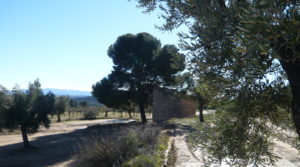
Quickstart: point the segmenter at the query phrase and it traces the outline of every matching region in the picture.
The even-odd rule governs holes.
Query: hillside
[[[91,92],[87,91],[74,90],[64,89],[59,89],[45,88],[47,89],[43,89],[44,94],[45,93],[48,93],[49,91],[53,93],[57,96],[68,96],[72,99],[77,101],[79,104],[82,101],[87,101],[88,106],[101,106],[104,104],[99,103],[95,97],[91,96]]]

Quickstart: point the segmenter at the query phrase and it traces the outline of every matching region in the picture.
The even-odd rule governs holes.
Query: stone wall
[[[183,117],[195,115],[195,108],[194,104],[186,100],[180,98],[176,96],[169,90],[159,88],[155,88],[153,92],[153,101],[152,105],[150,109],[153,113],[152,117],[154,122],[160,122],[173,118],[181,118]]]

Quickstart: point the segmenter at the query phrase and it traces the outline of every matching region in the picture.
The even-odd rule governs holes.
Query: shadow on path
[[[89,126],[88,128],[84,129],[75,130],[68,133],[47,135],[38,137],[30,142],[34,146],[38,148],[30,150],[19,150],[23,147],[23,143],[19,143],[2,146],[0,148],[0,167],[44,167],[54,165],[58,163],[66,161],[72,158],[73,155],[78,152],[78,148],[80,144],[84,144],[85,138],[95,134],[110,135],[112,130],[118,128],[122,126],[130,125],[134,125],[137,123],[130,123],[114,123],[102,125]]]

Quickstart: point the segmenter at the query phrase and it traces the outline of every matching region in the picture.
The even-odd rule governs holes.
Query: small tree
[[[35,83],[30,83],[28,89],[25,93],[21,91],[18,87],[15,87],[12,92],[12,96],[9,108],[5,112],[3,115],[5,123],[5,127],[9,128],[14,129],[19,127],[21,129],[24,146],[24,148],[30,148],[31,146],[29,142],[27,134],[36,132],[41,124],[47,128],[48,128],[50,124],[50,120],[48,118],[48,114],[53,111],[54,103],[55,99],[54,98],[54,94],[50,92],[48,94],[44,95],[40,87],[41,85],[38,79],[33,82]]]
[[[77,101],[72,99],[70,99],[69,102],[69,107],[70,107],[68,111],[69,119],[71,119],[71,112],[73,112],[74,114],[75,110],[74,112],[75,109],[78,105]]]
[[[87,101],[81,101],[80,104],[81,107],[86,107],[87,105]]]
[[[206,83],[208,81],[203,80],[189,72],[181,74],[176,78],[177,88],[180,92],[181,95],[187,96],[194,101],[197,105],[197,106],[199,113],[199,120],[200,122],[204,122],[204,118],[203,113],[204,107],[208,105],[208,104],[213,98],[213,87]]]
[[[67,96],[60,96],[56,98],[55,103],[54,111],[57,116],[57,122],[61,122],[61,114],[63,114],[64,113],[66,109],[67,103],[69,99]]]

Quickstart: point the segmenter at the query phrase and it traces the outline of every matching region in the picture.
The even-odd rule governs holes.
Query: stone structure
[[[159,88],[155,88],[153,92],[153,101],[152,105],[150,109],[152,112],[152,118],[154,122],[160,122],[173,118],[179,118],[196,115],[195,114],[195,107],[193,103],[189,101],[180,98],[173,94],[170,90]]]

